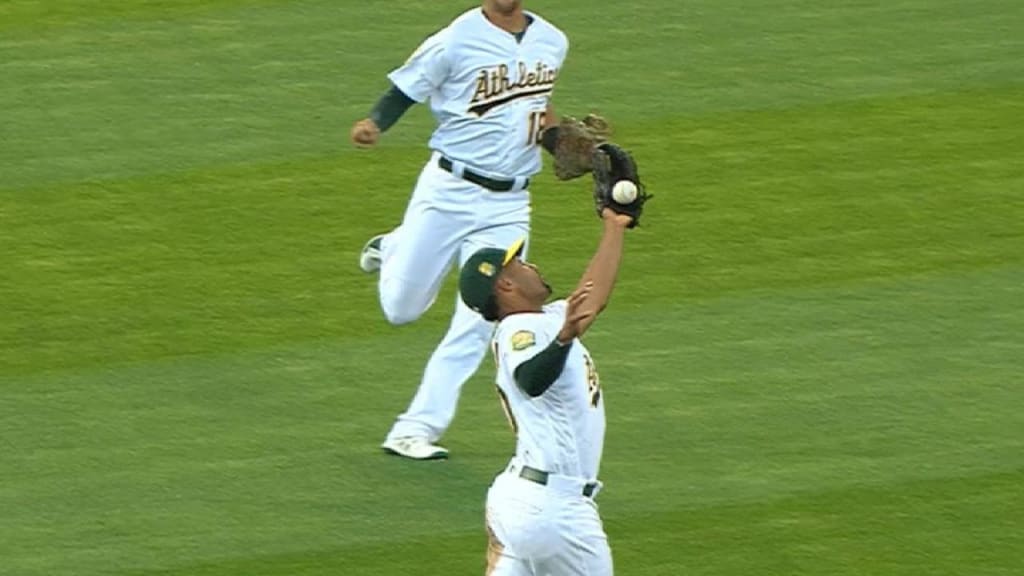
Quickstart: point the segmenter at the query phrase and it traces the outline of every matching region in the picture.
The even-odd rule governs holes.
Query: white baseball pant
[[[550,474],[547,486],[519,477],[514,465],[495,478],[487,494],[486,509],[489,541],[487,576],[613,576],[612,555],[594,499],[582,495],[584,480]]]
[[[530,197],[527,191],[494,192],[455,176],[437,166],[439,155],[435,152],[422,170],[400,226],[383,238],[379,286],[380,303],[386,318],[395,325],[415,321],[433,304],[447,274],[456,261],[460,267],[475,251],[485,247],[505,248],[529,234]],[[445,432],[454,417],[462,386],[477,370],[486,352],[493,325],[468,308],[457,295],[455,309],[448,331],[427,362],[418,390],[407,410],[399,416],[388,435],[388,439],[408,436],[423,436],[434,442]]]

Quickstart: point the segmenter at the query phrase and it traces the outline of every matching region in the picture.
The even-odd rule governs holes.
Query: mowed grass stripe
[[[0,41],[0,71],[9,81],[0,86],[0,113],[4,120],[0,188],[135,176],[154,172],[339,153],[351,121],[364,114],[386,85],[385,73],[403,61],[412,49],[409,39],[423,38],[466,5],[436,2],[397,7],[385,2],[318,2],[137,3],[17,2],[16,10],[39,16],[38,25],[8,31]],[[966,9],[960,0],[902,2],[885,6],[825,6],[807,0],[751,8],[744,3],[703,0],[682,7],[663,3],[642,11],[621,3],[594,13],[583,0],[540,3],[534,7],[565,27],[574,44],[555,100],[561,112],[579,115],[596,108],[625,128],[653,120],[734,110],[785,109],[802,105],[997,86],[1024,75],[1024,43],[1009,31],[1024,28],[1024,7],[1011,0],[986,0]],[[388,141],[420,147],[432,122],[422,106],[388,136]],[[665,60],[665,53],[681,54],[681,58]]]
[[[850,575],[876,574],[915,575],[926,568],[930,573],[955,576],[968,564],[973,575],[1009,576],[1017,572],[1022,541],[1019,531],[1014,530],[1014,518],[1024,512],[1021,506],[1024,472],[985,475],[826,491],[785,499],[731,506],[711,506],[704,509],[609,517],[606,521],[618,574],[644,576],[674,576],[683,571],[707,576],[750,573]],[[292,553],[270,555],[254,552],[242,558],[165,569],[117,571],[124,576],[218,576],[243,573],[263,576],[332,574],[340,570],[356,570],[362,575],[475,573],[481,571],[486,540],[482,529],[438,537],[424,536],[387,544],[332,546]]]
[[[0,207],[0,239],[8,247],[0,327],[6,375],[184,354],[216,353],[311,339],[356,336],[347,328],[362,324],[374,335],[389,330],[377,313],[372,277],[363,276],[353,264],[364,239],[397,224],[424,151],[387,148],[373,152],[312,161],[292,161],[70,186],[5,196]],[[1022,91],[1007,90],[893,99],[779,112],[756,112],[677,121],[667,124],[684,140],[675,148],[658,148],[629,131],[622,137],[645,162],[644,175],[655,194],[642,229],[631,235],[623,277],[623,290],[649,305],[768,287],[800,286],[1018,263],[1023,252],[1024,167],[1012,160]],[[571,286],[596,238],[586,182],[558,183],[545,174],[535,188],[534,256],[557,286]],[[433,335],[446,320],[450,290],[421,327]]]
[[[486,367],[469,385],[449,441],[456,454],[451,462],[420,466],[379,455],[376,447],[391,416],[403,407],[424,357],[432,343],[409,332],[316,348],[288,348],[225,357],[182,359],[94,373],[28,379],[8,401],[6,440],[21,449],[11,454],[0,494],[9,513],[0,531],[26,570],[40,562],[32,552],[57,541],[66,544],[65,560],[52,560],[38,573],[52,573],[66,562],[90,567],[102,557],[118,565],[177,566],[172,550],[185,549],[196,560],[282,553],[290,570],[295,550],[325,549],[341,563],[349,558],[335,548],[368,542],[408,543],[439,536],[456,548],[477,538],[483,490],[509,453],[513,443],[496,403]],[[706,507],[750,505],[824,491],[907,482],[1020,471],[1024,423],[1013,378],[1021,372],[1023,316],[1011,305],[1021,298],[1021,268],[813,290],[785,290],[694,303],[631,315],[615,305],[589,338],[605,383],[610,418],[602,506],[610,524],[674,509],[677,518],[688,518]],[[633,344],[628,354],[617,353],[623,340]],[[982,514],[1000,514],[978,502]]]

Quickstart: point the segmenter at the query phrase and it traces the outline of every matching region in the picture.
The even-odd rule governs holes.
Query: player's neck
[[[481,9],[485,17],[494,25],[510,33],[515,34],[524,31],[528,24],[528,20],[525,15],[521,7],[507,14],[500,13],[496,11],[489,12],[485,7]]]
[[[539,304],[530,303],[523,301],[521,301],[511,305],[503,306],[499,316],[499,320],[515,314],[532,313],[539,313],[543,312],[543,303]]]

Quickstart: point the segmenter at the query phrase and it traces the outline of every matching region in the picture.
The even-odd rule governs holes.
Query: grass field
[[[418,106],[372,152],[350,148],[346,133],[387,85],[384,75],[428,35],[472,1],[4,0],[0,14],[0,574],[15,576],[438,575],[483,574],[483,493],[514,447],[493,391],[489,361],[466,387],[457,420],[445,440],[454,457],[448,462],[412,463],[384,456],[377,446],[414,391],[423,363],[442,334],[455,296],[452,283],[420,323],[388,327],[377,307],[374,282],[354,266],[364,239],[396,224],[423,160],[432,119]],[[561,113],[601,112],[618,126],[616,140],[635,152],[653,193],[643,227],[631,233],[617,294],[587,340],[601,370],[609,419],[600,504],[620,576],[810,575],[1005,576],[1024,574],[1024,32],[1024,4],[1016,0],[776,1],[703,0],[596,3],[589,0],[539,0],[526,3],[566,29],[573,45],[554,100]],[[561,183],[545,172],[534,187],[534,259],[557,287],[571,287],[598,239],[586,182]]]

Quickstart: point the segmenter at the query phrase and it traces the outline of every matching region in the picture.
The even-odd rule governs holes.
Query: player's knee
[[[415,297],[415,292],[403,283],[398,281],[386,281],[381,283],[380,290],[380,305],[386,320],[393,325],[407,324],[415,321],[423,314],[427,307]]]
[[[382,310],[387,321],[394,325],[399,325],[411,323],[415,321],[422,315],[421,311],[412,310],[404,307],[398,304],[386,302],[382,299],[381,304]]]

